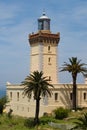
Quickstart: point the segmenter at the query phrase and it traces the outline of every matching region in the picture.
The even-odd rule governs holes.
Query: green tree
[[[72,102],[73,106],[73,110],[77,111],[76,110],[76,97],[77,87],[76,82],[78,73],[82,73],[84,75],[86,72],[87,74],[87,68],[83,66],[87,65],[83,63],[81,63],[81,60],[78,60],[77,57],[71,57],[73,58],[69,58],[69,63],[65,62],[64,63],[62,67],[60,68],[61,70],[59,71],[69,71],[67,72],[71,73],[72,78],[73,82],[73,93],[72,91],[73,95],[73,104]]]
[[[85,130],[87,130],[87,113],[83,113],[85,114],[83,116],[78,118],[77,121],[73,122],[77,125],[75,127],[70,130],[76,130],[74,129],[78,130],[76,129],[80,130],[78,129],[82,130],[80,129]]]
[[[34,72],[29,75],[31,76],[27,76],[23,82],[22,81],[22,85],[26,86],[24,88],[24,92],[22,93],[26,96],[27,94],[28,98],[31,98],[32,92],[34,96],[34,100],[36,100],[36,110],[35,114],[34,123],[36,126],[39,122],[39,111],[40,103],[41,95],[43,97],[47,96],[51,96],[51,89],[48,87],[53,87],[53,85],[49,83],[49,79],[46,79],[48,78],[43,76],[43,72],[41,71],[42,72],[34,71]]]

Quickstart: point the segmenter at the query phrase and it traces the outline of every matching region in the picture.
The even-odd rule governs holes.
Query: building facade
[[[43,14],[38,20],[38,32],[36,33],[29,34],[30,53],[30,73],[37,70],[39,71],[43,71],[44,75],[44,76],[48,76],[49,80],[51,80],[50,82],[53,84],[54,88],[53,90],[52,88],[52,97],[45,97],[41,99],[40,106],[40,116],[41,116],[45,113],[51,113],[55,108],[60,107],[64,107],[71,108],[72,106],[72,84],[61,84],[59,83],[58,74],[58,46],[60,38],[60,33],[53,34],[50,30],[50,18],[48,18],[43,12]],[[7,85],[7,94],[9,101],[6,108],[8,112],[10,108],[11,109],[13,110],[13,114],[27,117],[31,117],[34,116],[35,112],[35,101],[32,95],[31,99],[28,99],[26,95],[24,98],[23,92],[24,86],[12,84],[8,82]],[[77,106],[80,107],[87,107],[87,79],[86,79],[84,84],[77,84],[78,91],[77,92]]]

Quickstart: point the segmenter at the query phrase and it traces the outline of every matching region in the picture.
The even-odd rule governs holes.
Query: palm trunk
[[[36,109],[34,122],[36,126],[37,125],[39,124],[39,109],[40,99],[36,99]]]
[[[77,101],[76,95],[77,91],[76,81],[76,77],[73,77],[73,101],[72,106],[73,104],[73,110],[77,111],[76,110],[77,106],[76,100]]]

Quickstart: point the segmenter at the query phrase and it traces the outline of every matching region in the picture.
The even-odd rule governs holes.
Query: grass
[[[16,117],[9,118],[5,115],[1,116],[0,117],[0,129],[3,130],[22,130],[20,129],[25,130],[30,130],[24,126],[24,118]]]
[[[8,118],[6,114],[2,115],[0,115],[0,130],[55,130],[55,129],[50,127],[50,126],[47,125],[49,124],[41,125],[37,128],[38,127],[30,128],[26,127],[24,124],[24,123],[26,119],[26,118],[21,117],[17,116],[12,116],[12,118]]]
[[[6,114],[0,115],[0,130],[58,130],[58,127],[57,129],[55,128],[51,128],[53,127],[49,126],[47,122],[52,122],[60,124],[64,123],[62,124],[73,124],[73,122],[77,120],[75,119],[80,116],[83,116],[81,115],[85,112],[83,111],[79,111],[81,112],[70,112],[69,117],[67,119],[61,120],[57,120],[53,118],[55,117],[50,116],[52,117],[42,117],[40,118],[41,122],[41,124],[37,127],[29,128],[24,125],[26,120],[27,119],[22,117],[16,116],[12,116],[12,118],[8,118]]]

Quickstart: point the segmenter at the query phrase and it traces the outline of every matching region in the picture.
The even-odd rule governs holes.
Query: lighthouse
[[[50,82],[53,84],[57,84],[59,82],[58,77],[58,45],[60,38],[60,33],[56,33],[56,34],[51,33],[50,28],[50,21],[51,21],[49,17],[47,16],[45,12],[43,12],[42,16],[37,20],[38,22],[38,29],[37,33],[29,34],[29,38],[30,50],[30,73],[31,73],[38,70],[39,71],[41,71],[45,74],[43,75],[48,77]]]
[[[72,96],[71,98],[72,92],[72,86],[71,82],[70,84],[59,83],[58,74],[58,46],[60,38],[60,33],[52,33],[50,29],[50,25],[51,19],[47,16],[45,12],[43,12],[42,16],[37,19],[38,25],[37,23],[37,28],[38,28],[36,33],[29,34],[30,54],[30,73],[34,72],[35,71],[42,71],[44,75],[48,77],[51,84],[53,84],[54,88],[52,90],[52,94],[51,99],[49,96],[45,96],[44,99],[41,95],[40,106],[40,111],[39,115],[41,118],[44,114],[45,113],[52,113],[56,108],[61,107],[72,109]],[[35,115],[35,111],[36,103],[34,99],[33,98],[33,92],[30,100],[26,95],[24,96],[23,94],[25,86],[24,86],[20,84],[12,84],[9,82],[8,81],[6,87],[7,85],[6,91],[9,102],[6,105],[6,112],[10,112],[9,111],[11,108],[13,111],[13,115],[17,115],[25,117],[34,117]],[[85,83],[83,84],[77,84],[77,106],[83,108],[87,108],[87,75],[83,75],[85,76]]]

